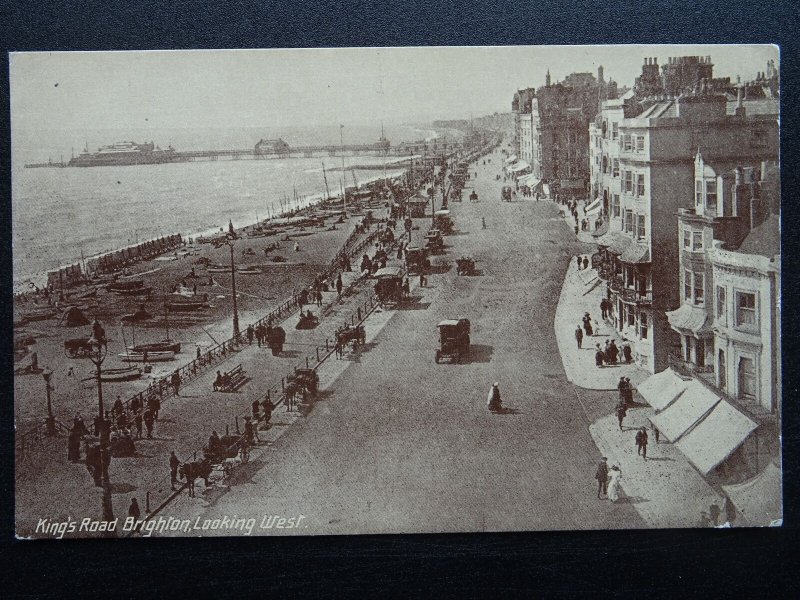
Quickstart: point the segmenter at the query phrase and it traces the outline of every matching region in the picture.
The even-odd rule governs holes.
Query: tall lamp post
[[[233,329],[234,337],[238,344],[240,335],[239,320],[237,302],[237,297],[235,277],[234,250],[235,238],[232,234],[226,236],[224,243],[229,247],[230,251],[231,274],[232,280],[233,310]]]
[[[47,412],[48,415],[46,421],[46,435],[52,437],[56,436],[55,419],[52,412],[51,393],[52,389],[51,382],[51,378],[53,373],[50,369],[46,368],[42,372],[42,376],[45,382],[46,386]]]
[[[113,507],[111,499],[111,487],[108,469],[110,461],[110,422],[105,417],[102,386],[102,364],[107,354],[107,340],[102,325],[95,319],[92,329],[92,335],[89,341],[91,348],[90,359],[96,368],[96,375],[98,394],[98,415],[100,446],[100,458],[101,480],[103,491],[103,520],[109,522],[113,520]]]

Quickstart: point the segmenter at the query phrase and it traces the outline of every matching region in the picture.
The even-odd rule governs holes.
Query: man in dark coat
[[[577,347],[580,349],[582,346],[583,335],[583,331],[581,327],[577,327],[575,331],[575,336],[577,343]]]
[[[343,288],[343,284],[341,276],[341,274],[340,273],[337,277],[336,284],[337,296],[341,296],[341,293]]]
[[[647,452],[648,436],[645,427],[641,427],[636,435],[635,440],[637,447],[637,454],[642,455],[644,460],[647,461]]]
[[[597,367],[602,367],[604,363],[605,357],[604,353],[600,347],[599,342],[596,346],[595,360]]]
[[[599,498],[603,495],[607,495],[608,475],[607,457],[602,457],[601,461],[599,462],[595,476],[595,478],[598,482],[598,488],[597,497]]]
[[[136,498],[132,498],[129,508],[128,512],[128,516],[133,518],[138,521],[141,515],[140,509]]]
[[[147,438],[152,440],[152,431],[155,419],[153,411],[149,407],[144,413],[143,418],[147,431]]]

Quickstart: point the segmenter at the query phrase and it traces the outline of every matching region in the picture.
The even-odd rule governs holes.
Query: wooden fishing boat
[[[106,383],[132,381],[141,377],[142,373],[142,368],[132,366],[115,369],[106,369],[101,372],[101,381]],[[96,380],[96,376],[84,378],[83,381]]]
[[[158,362],[174,360],[175,356],[175,352],[171,351],[143,352],[135,352],[130,351],[118,354],[123,362],[145,362],[145,356],[147,361],[148,362]]]
[[[55,317],[57,313],[56,308],[47,307],[39,309],[33,309],[22,313],[22,318],[23,322],[28,322],[46,320]]]
[[[231,271],[230,266],[218,265],[212,265],[207,268],[207,273],[230,273]]]
[[[262,274],[262,270],[257,267],[244,267],[237,269],[237,274],[248,275],[253,275]]]
[[[149,357],[149,353],[154,352],[168,352],[179,353],[181,349],[181,343],[168,339],[159,342],[147,343],[127,347],[127,351],[135,353],[141,353],[148,352],[148,359]]]

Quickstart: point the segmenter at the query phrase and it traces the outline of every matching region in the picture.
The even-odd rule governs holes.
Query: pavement
[[[255,535],[325,534],[454,531],[502,531],[637,528],[645,525],[633,505],[598,500],[593,476],[600,454],[590,434],[588,411],[565,376],[553,327],[557,299],[569,259],[581,248],[551,202],[500,201],[502,156],[495,152],[490,164],[471,168],[479,174],[468,183],[477,190],[481,202],[453,202],[449,206],[458,231],[446,238],[446,254],[434,258],[434,270],[426,287],[413,286],[411,302],[397,309],[374,311],[366,321],[367,343],[361,351],[342,360],[329,359],[320,369],[321,395],[306,418],[297,420],[274,444],[256,450],[249,461],[228,483],[199,490],[195,499],[183,494],[156,517],[183,519],[188,523],[223,523],[226,517],[255,518]],[[437,322],[447,318],[469,318],[472,323],[470,359],[460,364],[434,363],[438,341]],[[492,381],[499,381],[506,412],[492,415],[486,408],[486,396]],[[475,276],[457,276],[454,258],[472,255],[480,272]],[[221,527],[159,535],[231,535],[237,532]],[[275,518],[299,522],[303,525],[279,528],[271,525]],[[428,225],[424,218],[412,235],[422,237]]]

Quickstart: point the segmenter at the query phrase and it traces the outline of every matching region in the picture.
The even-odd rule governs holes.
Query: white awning
[[[524,175],[519,177],[517,181],[520,185],[524,185],[530,187],[528,188],[535,189],[539,184],[540,180],[533,174]]]
[[[699,421],[710,412],[720,399],[697,380],[693,380],[688,383],[685,391],[669,406],[662,412],[654,416],[650,420],[656,427],[669,441],[674,443]]]
[[[702,474],[706,475],[727,458],[741,445],[758,425],[725,401],[719,401],[708,415],[676,443],[676,446]]]
[[[597,212],[599,212],[602,207],[601,199],[602,198],[598,197],[586,207],[585,211],[587,215]]]
[[[509,167],[508,166],[508,170],[513,173],[519,172],[524,170],[530,168],[530,164],[525,161],[520,161],[515,164]]]
[[[517,160],[517,156],[515,155],[511,155],[510,157],[505,160],[505,164],[510,164],[516,161]]]
[[[782,519],[782,475],[779,467],[771,462],[762,473],[750,480],[734,485],[722,485],[723,489],[734,505],[737,511],[746,519],[748,524],[752,526],[766,526]]]
[[[647,403],[659,412],[663,410],[673,403],[686,389],[689,381],[683,379],[671,369],[667,369],[659,373],[654,374],[640,384],[637,389],[638,393],[644,398]]]

